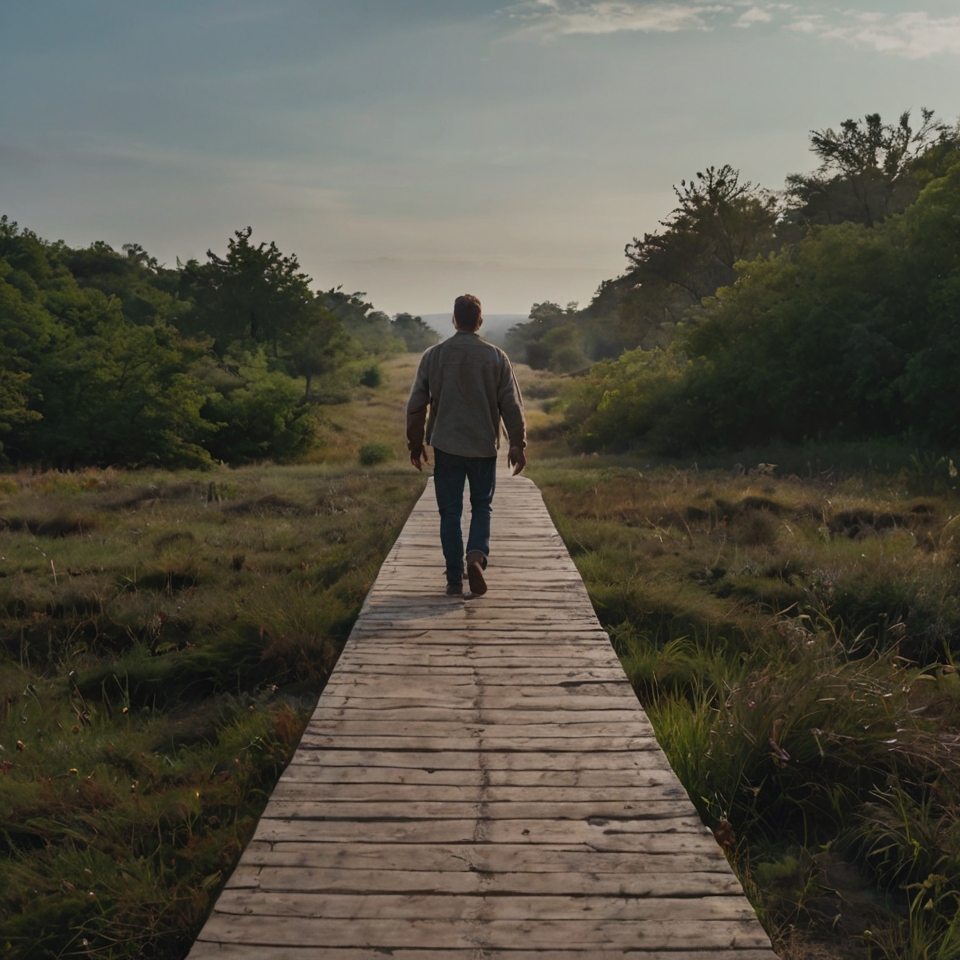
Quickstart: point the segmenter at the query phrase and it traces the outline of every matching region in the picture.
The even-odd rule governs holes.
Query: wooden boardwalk
[[[590,603],[585,589],[532,481],[500,475],[495,502],[488,595],[471,601],[445,597],[434,492],[428,485],[383,567],[289,767],[280,779],[252,840],[190,954],[190,959],[398,960],[610,960],[775,960],[770,944],[712,835],[705,829],[662,753]]]

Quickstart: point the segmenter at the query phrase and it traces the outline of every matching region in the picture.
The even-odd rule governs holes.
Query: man
[[[525,467],[525,421],[521,394],[510,361],[502,350],[479,337],[482,322],[481,303],[474,295],[463,295],[455,300],[453,322],[456,332],[451,338],[426,350],[421,360],[407,405],[407,437],[411,463],[420,471],[427,460],[424,430],[426,422],[426,442],[434,448],[434,485],[440,516],[440,536],[445,562],[448,595],[459,596],[463,591],[464,553],[461,529],[464,483],[470,482],[471,520],[466,551],[466,571],[472,596],[482,596],[487,590],[484,574],[489,553],[491,506],[495,488],[496,462],[502,418],[509,440],[508,466],[513,466],[514,477]]]

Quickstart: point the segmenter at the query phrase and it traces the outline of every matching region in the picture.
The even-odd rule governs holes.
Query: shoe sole
[[[478,562],[472,562],[467,564],[467,573],[471,595],[478,597],[486,593],[487,587],[483,574],[482,565]]]

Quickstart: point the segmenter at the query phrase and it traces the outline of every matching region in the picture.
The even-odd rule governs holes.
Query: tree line
[[[273,242],[254,243],[250,227],[234,233],[223,258],[209,250],[205,262],[192,260],[167,269],[137,244],[125,245],[120,253],[102,241],[77,250],[61,242],[47,242],[3,216],[0,225],[0,462],[69,469],[89,465],[195,467],[266,459],[291,460],[301,455],[318,441],[318,403],[344,402],[359,383],[379,384],[378,359],[407,350],[422,350],[438,337],[419,317],[399,313],[394,319],[374,309],[362,293],[348,294],[339,288],[316,293],[294,255],[284,255]]]
[[[576,380],[567,409],[568,426],[585,449],[620,449],[642,442],[668,454],[786,440],[895,437],[945,449],[960,442],[960,424],[955,415],[960,384],[960,128],[948,126],[925,108],[916,126],[907,112],[891,125],[875,114],[811,134],[811,149],[820,162],[814,173],[789,175],[784,190],[776,194],[744,181],[733,166],[710,167],[676,187],[677,206],[657,231],[633,239],[625,248],[628,267],[622,276],[603,282],[588,307],[535,304],[529,322],[511,331],[508,345],[516,358],[559,372],[590,370]]]

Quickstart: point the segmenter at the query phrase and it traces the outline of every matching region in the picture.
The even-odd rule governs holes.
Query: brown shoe
[[[478,597],[486,593],[487,587],[483,574],[486,558],[481,551],[476,550],[469,552],[466,556],[466,563],[467,573],[471,594]]]

